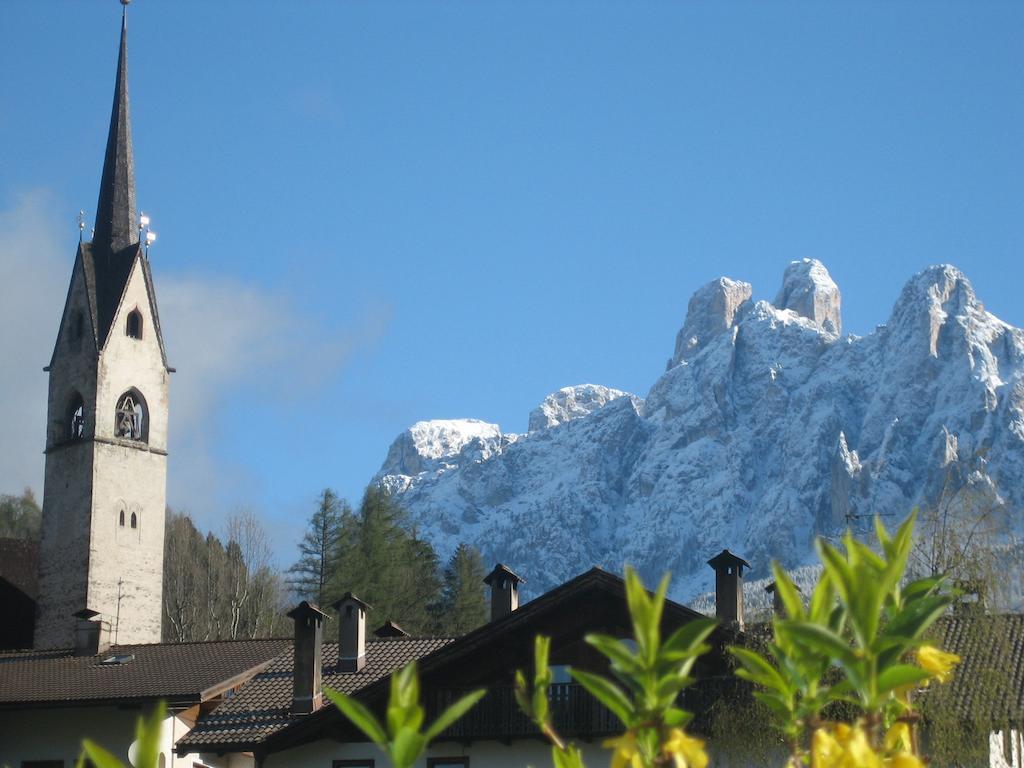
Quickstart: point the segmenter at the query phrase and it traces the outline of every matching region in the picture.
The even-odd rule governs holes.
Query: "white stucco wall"
[[[25,760],[63,760],[67,768],[72,768],[81,751],[81,742],[85,737],[93,740],[124,761],[128,761],[130,748],[135,739],[135,731],[139,710],[121,709],[114,707],[69,707],[48,709],[32,709],[0,712],[0,766],[18,767]],[[191,768],[197,756],[174,757],[172,746],[189,731],[188,725],[176,715],[169,715],[164,722],[161,748],[166,768]]]
[[[1024,768],[1024,732],[1017,730],[1009,730],[1008,732],[997,731],[990,734],[990,768]]]

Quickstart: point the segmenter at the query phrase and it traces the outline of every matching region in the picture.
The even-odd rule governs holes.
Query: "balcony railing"
[[[444,732],[443,739],[466,741],[485,739],[507,740],[540,736],[539,730],[519,709],[511,686],[491,688],[485,697],[460,720]],[[624,727],[614,714],[576,683],[560,683],[549,686],[549,696],[551,720],[556,731],[566,737],[597,738],[621,733]],[[681,706],[696,715],[693,727],[700,731],[708,720],[708,714],[715,703],[743,693],[745,684],[736,679],[712,679],[701,681],[684,691],[680,701]],[[428,717],[432,718],[468,691],[464,689],[441,688],[427,693]]]

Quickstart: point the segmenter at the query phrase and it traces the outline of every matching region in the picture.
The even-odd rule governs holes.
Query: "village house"
[[[381,711],[389,693],[389,672],[417,659],[428,720],[470,689],[484,687],[489,691],[480,703],[432,744],[422,765],[437,768],[472,765],[499,768],[549,764],[549,751],[537,729],[516,706],[512,683],[516,669],[532,670],[534,639],[538,634],[550,637],[554,682],[549,693],[553,722],[560,734],[578,741],[594,766],[608,761],[600,740],[621,733],[621,722],[568,676],[568,666],[607,673],[607,661],[583,640],[592,631],[627,639],[633,636],[623,580],[596,567],[518,608],[519,576],[499,564],[489,576],[492,619],[485,625],[459,638],[414,638],[387,624],[366,640],[366,605],[350,594],[337,603],[340,636],[325,643],[321,636],[324,613],[304,602],[291,613],[296,626],[294,643],[227,702],[199,722],[178,744],[179,753],[200,753],[206,766],[234,768],[249,754],[258,766],[318,766],[360,768],[387,765],[378,750],[321,695],[325,686],[359,698],[372,709]],[[706,731],[713,704],[747,693],[745,685],[731,676],[724,646],[740,639],[737,594],[741,594],[741,568],[724,579],[731,584],[732,607],[720,606],[722,622],[711,637],[713,650],[699,660],[694,673],[700,682],[684,694],[682,705],[699,715],[694,727]],[[667,633],[702,615],[668,600],[661,625]]]

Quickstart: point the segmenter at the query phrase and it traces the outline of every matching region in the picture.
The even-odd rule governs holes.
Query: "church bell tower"
[[[166,488],[168,388],[169,374],[147,251],[141,244],[137,215],[127,77],[127,20],[123,14],[114,96],[92,241],[79,244],[49,373],[48,407],[38,605],[34,643],[37,648],[73,647],[78,613],[88,611],[100,623],[101,643],[147,643],[161,640],[163,550]]]

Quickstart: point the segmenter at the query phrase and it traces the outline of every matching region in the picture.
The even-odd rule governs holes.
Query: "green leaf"
[[[580,670],[570,670],[571,676],[596,698],[607,706],[623,723],[627,728],[631,727],[634,716],[634,709],[632,703],[621,689],[613,683],[602,677]]]
[[[903,664],[897,664],[888,667],[879,674],[876,682],[878,693],[884,694],[903,686],[910,685],[915,685],[930,678],[930,673],[916,666]]]
[[[426,738],[414,730],[404,729],[396,735],[391,747],[391,758],[395,768],[411,768],[426,748]]]
[[[791,634],[796,640],[809,649],[830,658],[849,664],[856,662],[856,657],[852,649],[844,639],[827,628],[813,623],[784,620],[776,623],[779,630]]]
[[[787,616],[792,619],[803,619],[805,615],[803,602],[795,585],[789,576],[777,562],[773,561],[771,565],[773,575],[775,582],[775,588],[785,609]]]
[[[546,676],[549,670],[550,637],[541,635],[537,635],[535,639],[534,658],[535,678],[540,678]]]
[[[733,646],[727,650],[744,665],[744,669],[736,672],[746,671],[749,679],[766,687],[789,694],[791,687],[775,667],[757,653],[747,649]]]
[[[636,658],[627,646],[619,640],[611,636],[599,634],[589,634],[584,637],[586,642],[594,647],[611,661],[614,668],[628,674],[640,670]]]
[[[661,650],[662,656],[667,658],[684,657],[691,655],[698,655],[708,649],[700,644],[711,634],[717,624],[715,620],[708,618],[697,618],[689,621],[674,632],[664,643]]]
[[[84,753],[95,768],[126,768],[122,762],[114,755],[102,747],[90,740],[86,739],[82,744]]]
[[[670,707],[665,710],[663,721],[668,727],[676,727],[683,728],[694,718],[693,714],[677,707]]]
[[[952,599],[945,595],[930,595],[908,602],[889,622],[881,633],[888,637],[901,637],[912,639],[919,637],[936,620],[943,614],[950,603]]]
[[[166,717],[166,704],[160,700],[147,717],[140,717],[137,723],[136,730],[137,752],[136,763],[140,766],[156,766],[159,758],[161,737],[163,726],[163,722]]]
[[[347,718],[375,744],[386,750],[388,739],[383,727],[364,705],[354,699],[340,692],[324,687],[324,693]]]
[[[486,689],[477,689],[462,697],[447,708],[427,730],[425,736],[428,743],[462,717],[486,695]]]

